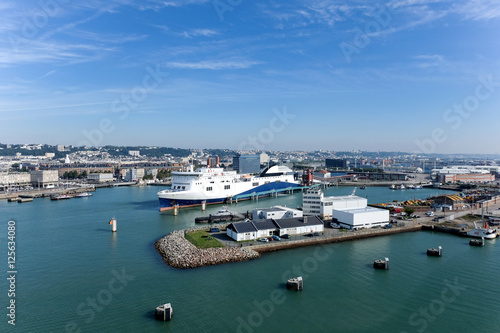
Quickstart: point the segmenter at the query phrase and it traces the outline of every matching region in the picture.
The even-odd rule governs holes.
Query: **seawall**
[[[248,248],[238,247],[229,247],[202,249],[197,248],[184,237],[184,229],[172,232],[155,243],[155,247],[162,256],[165,262],[171,266],[177,268],[193,268],[232,262],[236,262],[254,259],[260,256],[259,253]]]
[[[361,231],[351,232],[346,232],[345,235],[321,237],[313,238],[290,242],[273,242],[268,244],[256,245],[252,246],[252,249],[260,253],[270,252],[285,249],[289,249],[319,244],[339,243],[340,242],[369,238],[395,234],[409,232],[414,232],[422,230],[422,226],[420,226],[397,228],[386,230],[369,231],[365,232]]]

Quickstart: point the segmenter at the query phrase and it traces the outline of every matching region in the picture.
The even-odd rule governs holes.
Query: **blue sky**
[[[118,0],[75,3],[65,0],[13,1],[5,0],[0,6],[0,142],[88,145],[137,145],[206,148],[285,150],[376,150],[436,153],[500,153],[500,65],[500,3],[495,0],[328,1],[324,0],[296,1],[193,0],[147,1]]]

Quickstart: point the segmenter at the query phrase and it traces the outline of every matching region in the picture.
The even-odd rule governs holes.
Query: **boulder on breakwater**
[[[248,248],[236,247],[228,247],[216,248],[200,249],[196,247],[185,238],[183,229],[172,232],[155,243],[155,247],[162,256],[166,263],[175,268],[193,268],[224,263],[244,261],[254,259],[261,255],[257,252]]]

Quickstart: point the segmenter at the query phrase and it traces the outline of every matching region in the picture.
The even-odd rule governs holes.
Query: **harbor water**
[[[156,241],[171,231],[194,226],[194,217],[216,212],[221,206],[209,206],[203,214],[200,207],[181,209],[177,217],[171,212],[160,214],[156,193],[160,187],[121,187],[100,189],[91,197],[58,201],[36,199],[30,203],[0,202],[1,229],[0,242],[6,254],[7,240],[7,221],[14,220],[16,230],[16,326],[8,325],[8,300],[3,296],[1,332],[306,332],[489,332],[498,332],[500,328],[500,292],[497,282],[500,271],[500,239],[488,240],[485,247],[470,247],[468,239],[446,234],[422,231],[328,245],[306,247],[263,254],[258,260],[185,270],[174,269],[166,265],[153,246]],[[368,187],[356,193],[373,203],[420,198],[446,192],[433,189],[392,191],[387,188]],[[297,208],[303,195],[297,193],[230,205],[227,209],[240,212],[279,204]],[[155,307],[170,302],[173,308],[172,322],[161,322],[154,319]],[[301,275],[304,279],[304,290],[299,292],[289,291],[285,288],[286,279]],[[390,270],[373,270],[373,260],[390,257]],[[327,195],[343,195],[352,193],[352,186],[327,189]],[[427,257],[426,249],[443,246],[443,257]],[[117,221],[117,233],[112,233],[109,222],[114,216]],[[6,295],[9,287],[5,278],[1,282],[2,295]],[[8,269],[6,258],[3,265],[5,273]]]

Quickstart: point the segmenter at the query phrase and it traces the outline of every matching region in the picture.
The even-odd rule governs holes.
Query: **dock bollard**
[[[115,218],[114,217],[110,220],[109,224],[112,225],[112,232],[116,232],[117,230],[117,222]]]

